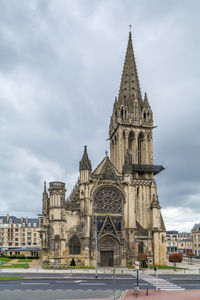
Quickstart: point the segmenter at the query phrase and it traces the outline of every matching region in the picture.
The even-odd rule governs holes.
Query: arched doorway
[[[104,235],[100,240],[98,243],[98,251],[100,255],[100,266],[103,267],[108,267],[119,266],[120,264],[120,246],[118,241],[114,236],[110,235]]]

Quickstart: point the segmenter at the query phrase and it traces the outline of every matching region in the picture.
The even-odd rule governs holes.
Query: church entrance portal
[[[100,258],[101,266],[104,267],[113,267],[113,251],[100,251]]]
[[[120,266],[120,247],[119,242],[114,236],[107,234],[109,235],[105,235],[99,240],[98,244],[99,258],[99,262],[101,267],[107,267]]]

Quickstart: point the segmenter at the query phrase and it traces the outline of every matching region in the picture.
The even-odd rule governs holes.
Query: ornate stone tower
[[[153,114],[146,93],[144,95],[144,99],[142,99],[133,48],[131,32],[129,32],[129,36],[127,49],[118,98],[115,98],[110,124],[109,132],[110,146],[110,157],[112,162],[120,174],[122,174],[126,183],[128,206],[135,211],[135,217],[132,211],[127,214],[127,219],[130,220],[127,230],[129,237],[129,243],[131,240],[130,232],[134,230],[137,223],[144,229],[149,231],[149,235],[152,235],[153,241],[152,250],[149,247],[149,254],[152,252],[154,253],[154,263],[165,263],[164,246],[164,241],[162,244],[162,255],[159,251],[161,251],[160,244],[160,236],[159,232],[165,232],[163,220],[160,211],[160,207],[157,195],[156,183],[153,176],[164,169],[162,166],[153,164],[153,144],[152,140],[153,120]],[[165,239],[165,233],[162,237],[163,242]],[[129,244],[130,249],[135,246]],[[154,251],[158,245],[159,250]]]

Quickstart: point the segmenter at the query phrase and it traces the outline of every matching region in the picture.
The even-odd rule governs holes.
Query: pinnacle
[[[46,181],[44,181],[44,194],[46,194],[47,193],[46,188]]]
[[[81,160],[79,164],[79,170],[87,170],[91,171],[92,169],[91,165],[91,161],[89,159],[87,152],[87,147],[85,144],[84,148],[84,152]]]

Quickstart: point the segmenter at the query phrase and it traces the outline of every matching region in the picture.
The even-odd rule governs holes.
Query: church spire
[[[118,103],[127,105],[132,112],[133,108],[133,103],[136,98],[140,101],[141,100],[142,100],[139,82],[137,71],[136,63],[134,53],[132,42],[132,35],[130,30],[129,35],[128,44],[125,59],[123,70],[120,87],[118,99]]]

